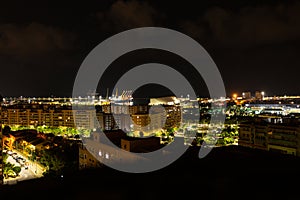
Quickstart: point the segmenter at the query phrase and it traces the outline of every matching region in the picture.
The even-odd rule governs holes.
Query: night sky
[[[14,96],[54,96],[67,97],[72,95],[72,89],[76,74],[82,62],[89,52],[102,41],[115,34],[128,29],[147,26],[156,26],[170,28],[186,34],[196,40],[205,48],[217,65],[223,78],[228,97],[236,92],[264,90],[267,95],[300,95],[299,79],[300,75],[300,1],[279,0],[267,0],[263,1],[255,0],[248,1],[240,0],[222,0],[182,1],[123,1],[101,0],[95,1],[68,2],[55,4],[45,1],[1,2],[0,11],[0,64],[1,68],[0,89],[0,94],[7,97]],[[131,56],[117,62],[112,68],[115,73],[107,80],[113,80],[120,76],[119,72],[126,72],[125,66],[136,60]],[[207,91],[199,78],[199,96],[207,96]],[[101,88],[99,92],[106,91],[106,88]],[[151,53],[157,55],[158,51]],[[182,73],[188,72],[183,69]]]

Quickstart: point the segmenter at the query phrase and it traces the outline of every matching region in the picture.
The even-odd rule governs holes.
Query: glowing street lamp
[[[233,99],[237,99],[237,94],[235,94],[237,93],[233,94],[232,98],[233,96]]]

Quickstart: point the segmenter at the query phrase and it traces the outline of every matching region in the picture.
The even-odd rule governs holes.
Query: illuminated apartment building
[[[74,110],[72,111],[76,114],[73,116],[75,116],[74,120],[76,123],[76,128],[80,128],[91,129],[91,130],[96,128],[96,123],[95,125],[96,120],[95,111],[93,110]]]
[[[113,130],[117,129],[117,127],[116,123],[112,114],[108,113],[101,112],[96,114],[100,127],[103,130]]]
[[[293,155],[300,156],[300,124],[288,124],[280,123],[276,124],[266,123],[244,123],[240,124],[239,135],[239,145],[254,148],[266,150],[274,152],[279,152],[285,154],[289,154]]]
[[[13,107],[8,107],[3,109],[1,113],[1,117],[3,118],[3,124],[9,125],[34,126],[43,126],[43,125],[47,126],[56,127],[60,126],[75,127],[73,114],[75,114],[76,125],[78,128],[93,129],[95,128],[95,121],[96,119],[94,110],[72,110],[71,107],[63,108],[46,108],[41,107],[37,108],[33,108],[29,105],[26,105],[27,108]]]
[[[135,114],[131,115],[132,121],[133,119],[132,130],[136,131],[140,131],[146,133],[152,133],[161,130],[164,126],[165,119],[161,113],[156,113],[154,114],[148,115],[150,114]]]
[[[290,125],[286,126],[274,124],[273,124],[268,127],[268,136],[267,147],[269,151],[274,151],[282,153],[290,154],[300,156],[300,126],[296,125]]]
[[[130,126],[132,123],[132,117],[131,119],[130,115],[124,114],[115,114],[113,115],[114,119],[116,128],[119,129],[126,131],[126,132],[130,130]]]
[[[248,123],[250,124],[243,123],[245,124],[240,124],[239,133],[239,145],[248,147],[260,149],[267,150],[267,130],[268,132],[267,125],[265,124],[254,124]]]
[[[166,113],[166,117],[167,115],[166,121],[164,127],[166,129],[170,128],[179,127],[182,121],[182,117],[181,108],[180,106],[171,106],[167,105],[165,106],[164,106]]]
[[[35,104],[18,104],[14,105],[6,106],[2,108],[1,116],[3,120],[3,124],[8,125],[35,126],[42,126],[57,127],[61,126],[81,128],[93,130],[97,128],[100,128],[104,130],[111,130],[120,129],[128,131],[133,129],[139,130],[151,123],[151,127],[148,126],[149,130],[155,130],[161,128],[171,128],[180,124],[181,120],[181,110],[179,106],[163,105],[166,114],[159,112],[151,114],[152,120],[150,120],[149,113],[151,106],[147,105],[133,105],[129,106],[119,105],[103,105],[97,108],[95,113],[95,109],[74,109],[70,106],[66,106],[42,104],[43,105]]]

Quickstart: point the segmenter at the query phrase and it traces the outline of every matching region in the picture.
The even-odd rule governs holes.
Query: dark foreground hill
[[[133,174],[120,172],[107,167],[96,170],[81,171],[77,174],[65,175],[63,179],[58,180],[46,179],[40,179],[21,182],[15,185],[7,185],[0,188],[1,199],[6,197],[12,199],[104,199],[139,199],[143,200],[166,199],[258,199],[300,199],[300,192],[299,188],[300,180],[300,159],[296,157],[274,154],[267,152],[234,146],[227,147],[215,148],[207,157],[200,159],[197,157],[199,149],[194,147],[189,149],[181,158],[172,164],[165,168],[154,172],[141,174]]]

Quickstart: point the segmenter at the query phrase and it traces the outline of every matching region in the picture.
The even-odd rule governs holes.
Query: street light
[[[233,99],[235,99],[237,98],[237,94],[235,94],[237,93],[233,94],[232,98],[233,96]]]

